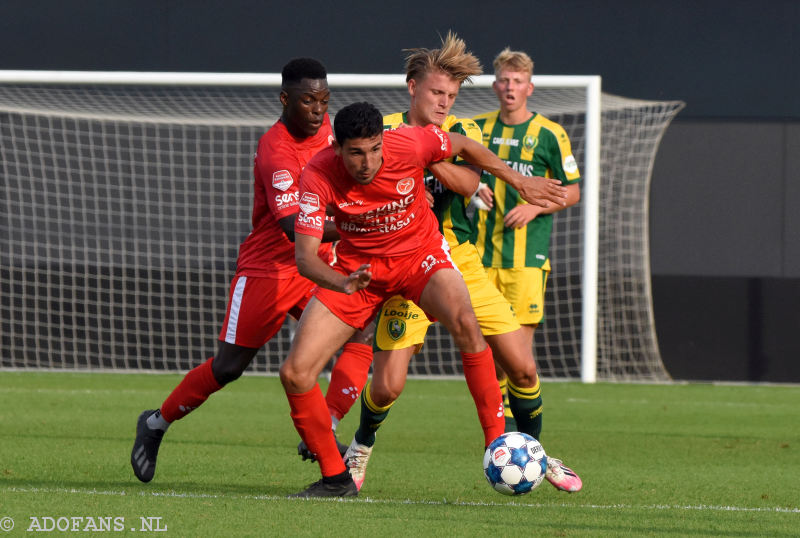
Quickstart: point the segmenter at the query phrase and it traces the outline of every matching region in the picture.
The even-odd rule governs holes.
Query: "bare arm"
[[[445,187],[467,198],[473,194],[478,186],[480,178],[480,173],[470,166],[457,165],[446,161],[435,162],[427,167]]]
[[[546,208],[529,204],[519,204],[506,213],[504,217],[504,226],[511,228],[521,228],[525,226],[538,216],[546,214],[552,214],[574,205],[580,200],[580,188],[578,183],[574,183],[566,186],[567,191],[566,206],[552,205]]]
[[[279,220],[279,224],[281,228],[290,242],[295,242],[295,223],[297,214],[287,216]],[[340,238],[334,222],[326,220],[324,224],[324,230],[321,242],[331,242],[336,241]]]
[[[321,287],[344,293],[349,295],[368,286],[372,275],[369,269],[369,265],[363,265],[356,271],[346,276],[334,270],[317,255],[321,240],[314,236],[298,233],[295,237],[295,258],[299,273]]]
[[[455,133],[447,133],[451,141],[452,153],[457,154],[472,164],[488,172],[512,186],[520,193],[521,197],[531,204],[548,208],[551,202],[563,207],[567,196],[565,187],[561,186],[561,181],[537,176],[531,177],[525,177],[509,167],[493,153],[482,145],[462,135]]]

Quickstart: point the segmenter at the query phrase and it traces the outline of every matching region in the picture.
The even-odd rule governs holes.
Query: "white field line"
[[[374,499],[367,497],[359,498],[333,498],[313,499],[317,501],[396,505],[411,505],[499,507],[509,506],[535,508],[570,508],[594,510],[649,510],[653,511],[664,510],[691,511],[787,513],[800,514],[800,507],[787,508],[783,507],[748,507],[705,505],[636,505],[618,504],[604,505],[592,504],[536,503],[511,502],[505,503],[439,500],[381,499]],[[285,497],[272,495],[207,494],[199,493],[184,493],[172,491],[128,492],[121,490],[107,490],[64,488],[35,488],[9,487],[0,490],[11,493],[62,494],[113,496],[165,497],[176,498],[200,499],[280,500],[289,500]],[[308,502],[312,499],[295,499],[302,502]]]

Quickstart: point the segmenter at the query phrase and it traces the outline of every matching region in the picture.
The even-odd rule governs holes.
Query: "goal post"
[[[0,346],[2,367],[105,370],[187,370],[214,352],[238,245],[247,233],[252,202],[252,155],[259,136],[280,116],[280,74],[0,71],[0,155],[3,179],[0,185]],[[652,164],[662,134],[683,103],[634,100],[601,93],[600,76],[535,76],[531,108],[565,126],[582,173],[581,203],[556,215],[544,323],[537,333],[535,353],[542,377],[594,380],[668,380],[658,352],[650,293],[647,205]],[[407,110],[408,101],[404,75],[329,74],[331,113],[354,100],[371,100],[385,113]],[[413,375],[460,375],[460,365],[449,336],[436,325],[410,367]],[[484,75],[463,86],[452,113],[466,118],[498,107],[489,75]],[[285,355],[292,328],[289,322],[253,363],[252,371],[274,374]]]

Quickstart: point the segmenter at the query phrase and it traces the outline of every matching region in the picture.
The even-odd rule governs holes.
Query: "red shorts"
[[[260,348],[278,332],[284,323],[287,313],[298,319],[312,295],[313,283],[299,274],[288,278],[277,279],[268,277],[236,276],[231,283],[228,306],[219,339],[228,343],[251,348]]]
[[[418,251],[405,256],[385,257],[372,257],[340,252],[333,268],[343,274],[351,274],[363,264],[371,264],[372,278],[367,288],[350,295],[318,287],[314,294],[330,311],[347,324],[358,329],[363,329],[374,317],[387,299],[395,295],[400,295],[415,302],[419,302],[419,297],[432,275],[437,271],[443,269],[457,269],[450,256],[449,248],[444,237],[439,234],[420,244]]]

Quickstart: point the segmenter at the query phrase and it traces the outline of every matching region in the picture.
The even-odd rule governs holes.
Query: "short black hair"
[[[322,63],[315,59],[311,58],[302,57],[290,60],[283,68],[281,73],[282,79],[282,86],[299,83],[303,79],[327,79],[327,73],[325,68]]]
[[[334,130],[336,141],[341,145],[347,140],[357,138],[371,138],[383,132],[383,117],[379,110],[373,105],[367,102],[357,102],[346,106],[338,111],[334,119]]]

